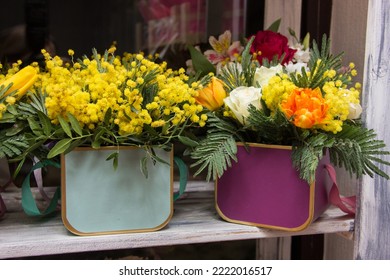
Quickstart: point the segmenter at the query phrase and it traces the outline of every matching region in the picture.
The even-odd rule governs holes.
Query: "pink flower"
[[[204,53],[207,58],[212,64],[217,65],[217,67],[230,61],[236,61],[238,57],[242,53],[243,47],[239,41],[234,41],[236,42],[231,43],[231,31],[226,31],[218,37],[218,41],[214,36],[210,36],[209,42],[213,50],[208,50],[204,52]]]

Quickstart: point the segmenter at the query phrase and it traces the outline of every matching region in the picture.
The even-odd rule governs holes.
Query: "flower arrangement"
[[[325,150],[329,151],[331,163],[339,167],[344,167],[349,173],[357,176],[378,174],[388,179],[389,177],[375,163],[390,165],[380,157],[389,154],[383,141],[377,139],[374,131],[364,127],[360,119],[362,109],[359,99],[361,83],[351,83],[357,72],[352,62],[346,68],[342,64],[342,54],[334,55],[330,53],[330,41],[324,36],[320,46],[314,40],[309,47],[309,34],[302,42],[296,39],[296,44],[290,45],[286,37],[276,31],[274,24],[269,29],[261,31],[245,40],[241,49],[239,41],[231,43],[230,32],[226,32],[217,39],[211,36],[209,43],[213,49],[203,53],[194,47],[190,47],[192,61],[189,63],[198,74],[209,80],[209,84],[198,92],[197,102],[203,105],[207,112],[208,118],[204,135],[197,139],[198,144],[188,151],[195,162],[192,167],[199,167],[195,175],[207,169],[207,180],[219,178],[236,158],[237,142],[243,142],[249,150],[249,143],[285,145],[292,146],[292,164],[299,171],[300,177],[310,183],[314,181],[315,172]]]
[[[66,153],[79,146],[88,146],[96,149],[102,146],[131,146],[144,147],[155,162],[160,160],[153,151],[154,146],[170,150],[175,141],[189,141],[183,133],[187,128],[204,126],[207,119],[202,106],[196,103],[197,90],[200,85],[186,76],[184,68],[176,71],[168,68],[166,62],[157,63],[158,56],[146,57],[141,53],[135,54],[126,53],[121,56],[115,55],[115,47],[112,47],[102,55],[93,50],[93,57],[84,56],[78,59],[74,59],[74,51],[69,50],[69,63],[57,56],[51,57],[46,51],[42,51],[45,58],[45,69],[39,69],[37,62],[20,70],[20,63],[14,64],[9,70],[3,69],[3,73],[0,77],[0,157],[6,157],[11,161],[20,161],[20,167],[26,158],[36,157],[40,160],[51,159],[62,153]],[[108,156],[117,164],[118,151]]]

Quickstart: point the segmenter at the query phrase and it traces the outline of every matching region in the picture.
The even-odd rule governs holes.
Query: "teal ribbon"
[[[174,159],[175,164],[178,166],[179,170],[179,190],[173,194],[174,201],[176,201],[185,191],[187,183],[188,177],[188,169],[186,165],[183,160],[178,157],[175,156]]]
[[[60,168],[60,164],[49,160],[45,160],[34,164],[31,170],[27,175],[23,182],[22,187],[22,207],[24,211],[27,215],[34,216],[45,216],[53,212],[57,209],[58,201],[60,198],[60,187],[58,186],[48,206],[44,211],[40,211],[37,206],[36,202],[33,196],[30,184],[30,179],[31,175],[34,171],[34,170],[42,168],[50,165],[55,167]]]

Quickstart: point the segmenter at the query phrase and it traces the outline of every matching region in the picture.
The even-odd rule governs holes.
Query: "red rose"
[[[269,60],[267,61],[272,61],[276,55],[279,60],[283,54],[286,54],[281,64],[286,64],[292,60],[296,50],[289,48],[288,43],[288,39],[284,36],[279,33],[274,33],[276,32],[265,30],[267,31],[260,31],[256,34],[250,50],[251,54],[256,53],[257,55],[257,59],[261,65],[264,58]]]

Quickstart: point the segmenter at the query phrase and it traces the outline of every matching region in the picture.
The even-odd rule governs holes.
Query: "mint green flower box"
[[[167,225],[173,214],[173,149],[167,152],[161,149],[155,149],[156,154],[169,164],[158,162],[154,164],[150,159],[147,164],[148,176],[144,175],[140,167],[140,161],[146,156],[146,152],[143,148],[127,147],[120,147],[117,170],[114,168],[112,160],[106,160],[113,152],[117,151],[117,147],[105,147],[97,150],[89,148],[77,148],[61,157],[61,203],[62,219],[65,226],[69,231],[77,235],[93,235],[156,231]]]

